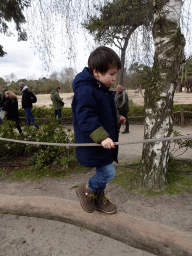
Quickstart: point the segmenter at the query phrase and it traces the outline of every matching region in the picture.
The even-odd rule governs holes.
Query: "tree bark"
[[[125,40],[123,48],[121,48],[121,68],[119,72],[120,73],[119,78],[119,84],[122,85],[123,85],[124,75],[125,66],[124,68],[125,64],[125,59],[126,51],[128,43],[130,36],[127,36],[125,39]]]
[[[119,84],[122,85],[123,85],[124,78],[125,64],[125,59],[126,51],[128,44],[129,40],[131,36],[137,28],[143,24],[143,22],[139,22],[131,28],[127,35],[124,39],[125,39],[124,44],[122,48],[120,48],[121,50],[121,70],[118,72],[120,73],[119,78]]]
[[[167,137],[171,135],[173,122],[172,123],[173,105],[173,99],[176,83],[178,77],[180,64],[183,59],[185,40],[180,30],[180,16],[182,4],[182,0],[153,0],[154,12],[153,36],[155,47],[155,52],[153,70],[150,82],[146,87],[145,94],[145,114],[144,137],[146,139],[152,138]],[[170,143],[167,141],[153,143],[143,144],[142,159],[142,165],[140,174],[141,180],[141,185],[146,188],[162,188],[166,183],[166,178],[169,155]]]

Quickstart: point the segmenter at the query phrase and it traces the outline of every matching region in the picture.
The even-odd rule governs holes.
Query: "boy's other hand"
[[[126,120],[127,119],[123,116],[121,116],[118,123],[125,124]]]
[[[111,138],[107,138],[101,142],[101,145],[106,149],[116,148],[115,147],[115,145],[112,139]]]

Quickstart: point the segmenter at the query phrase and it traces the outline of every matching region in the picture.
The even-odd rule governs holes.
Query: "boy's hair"
[[[57,90],[61,88],[59,87],[54,88]]]
[[[91,74],[93,75],[93,69],[95,69],[100,72],[100,73],[105,74],[110,68],[117,67],[118,71],[121,67],[121,61],[119,57],[114,50],[105,46],[101,46],[97,48],[92,52],[91,53],[88,60],[88,67]]]

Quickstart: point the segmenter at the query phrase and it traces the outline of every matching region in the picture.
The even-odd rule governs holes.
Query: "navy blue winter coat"
[[[88,68],[84,68],[83,71],[76,76],[73,82],[73,87],[74,95],[72,103],[73,118],[73,122],[75,134],[76,143],[91,143],[95,142],[90,136],[96,131],[104,130],[114,142],[118,141],[117,113],[116,107],[114,99],[114,93],[97,80],[89,73]],[[105,149],[101,146],[91,147],[82,146],[84,147],[76,147],[76,153],[78,162],[82,165],[88,167],[98,167],[106,165],[118,160],[117,159],[118,147],[114,149]],[[107,135],[103,140],[108,137]]]

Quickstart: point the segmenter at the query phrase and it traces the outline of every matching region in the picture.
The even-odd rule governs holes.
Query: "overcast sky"
[[[54,71],[61,72],[62,68],[71,66],[79,72],[81,71],[83,67],[87,65],[87,62],[89,54],[89,50],[85,43],[83,39],[83,35],[78,36],[78,52],[76,61],[75,65],[73,61],[69,61],[66,54],[62,54],[61,45],[59,47],[59,39],[55,46],[55,50],[53,51],[52,64],[49,72],[44,65],[43,61],[40,57],[37,51],[33,46],[33,42],[31,40],[18,42],[17,36],[13,36],[9,37],[0,34],[0,41],[4,48],[4,51],[8,53],[2,58],[0,58],[0,77],[3,77],[4,79],[12,73],[15,74],[17,79],[30,78],[37,79],[44,76],[48,76]]]

